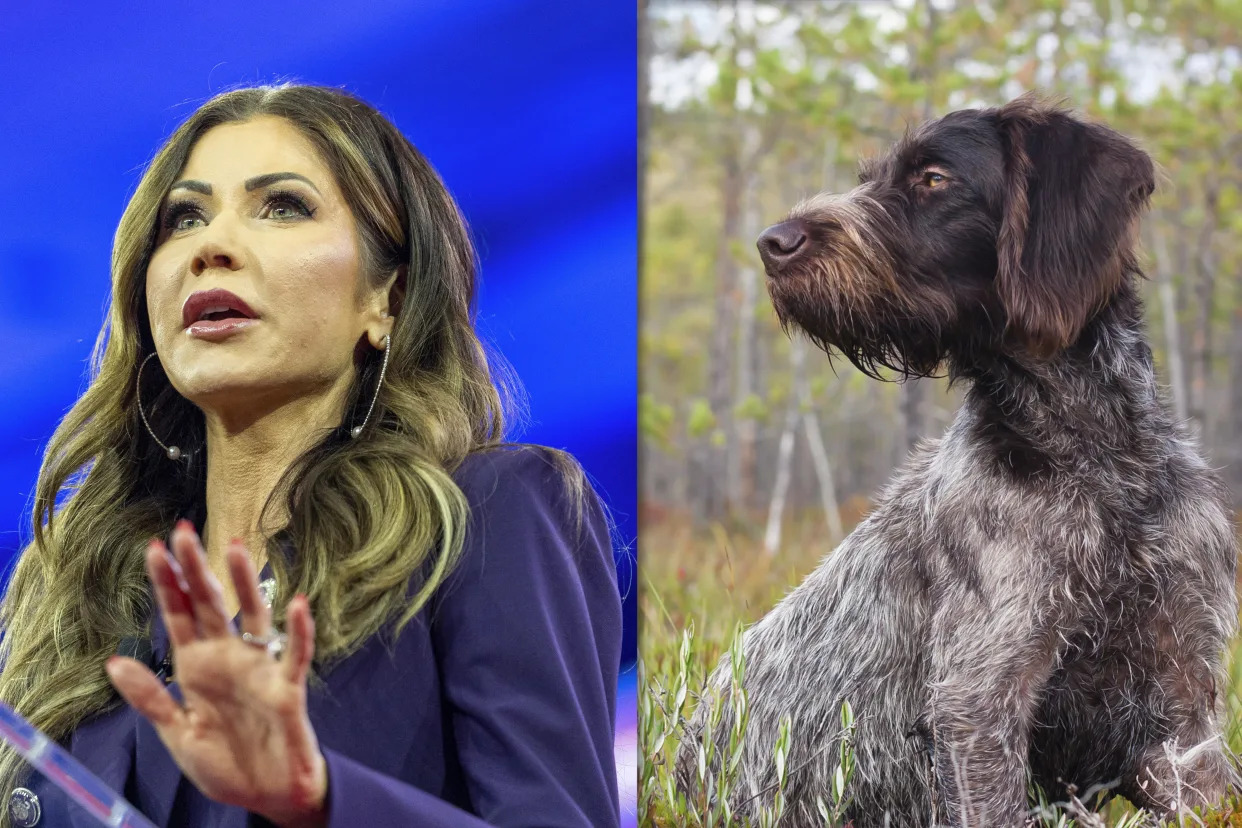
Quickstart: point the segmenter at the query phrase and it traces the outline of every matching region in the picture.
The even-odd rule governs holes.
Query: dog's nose
[[[789,220],[770,227],[758,237],[757,246],[765,266],[785,264],[796,256],[803,248],[807,238],[803,224],[797,220]]]

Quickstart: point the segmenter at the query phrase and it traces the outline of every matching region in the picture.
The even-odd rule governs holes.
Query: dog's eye
[[[930,188],[932,188],[943,185],[947,181],[947,177],[939,172],[929,171],[924,174],[921,184],[922,183]]]

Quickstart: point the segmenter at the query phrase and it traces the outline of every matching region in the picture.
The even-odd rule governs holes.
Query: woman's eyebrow
[[[175,183],[169,188],[170,192],[177,189],[187,189],[208,196],[212,195],[212,187],[208,184],[204,182],[196,180],[183,180]]]
[[[278,172],[260,175],[251,178],[244,182],[244,187],[247,192],[279,181],[292,179],[302,181],[308,185],[318,193],[317,187],[306,177],[296,173],[290,172]]]
[[[251,191],[284,180],[298,180],[304,182],[318,193],[318,188],[307,177],[291,172],[275,172],[252,177],[244,182],[244,190]],[[169,189],[171,191],[177,189],[187,189],[208,196],[212,196],[212,188],[210,184],[197,180],[187,180],[176,181]]]

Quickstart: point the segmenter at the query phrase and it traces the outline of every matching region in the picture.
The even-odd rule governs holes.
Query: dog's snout
[[[758,237],[757,246],[766,267],[788,263],[804,249],[807,237],[803,223],[798,220],[789,220],[768,228]]]

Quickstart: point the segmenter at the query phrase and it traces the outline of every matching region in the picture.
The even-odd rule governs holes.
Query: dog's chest
[[[929,464],[927,476],[912,494],[907,523],[917,523],[928,551],[924,565],[930,581],[965,578],[980,589],[1026,580],[1033,589],[1043,589],[1051,579],[1064,584],[1065,601],[1081,601],[1084,611],[1117,620],[1120,607],[1141,596],[1164,595],[1210,586],[1214,594],[1223,576],[1232,576],[1235,545],[1230,521],[1196,457],[1167,460],[1160,468],[1119,476],[1118,469],[1085,471],[1018,484],[998,470],[992,457],[949,436]]]
[[[1074,585],[1061,613],[1059,658],[1064,682],[1083,698],[1099,698],[1108,711],[1153,684],[1169,687],[1170,676],[1197,676],[1195,683],[1211,682],[1202,665],[1211,664],[1232,631],[1236,614],[1234,579],[1236,548],[1231,524],[1220,500],[1188,474],[1165,473],[1152,476],[1153,484],[1145,490],[1135,487],[1127,497],[1112,491],[1098,500],[1098,536],[1067,560],[1068,582]]]

